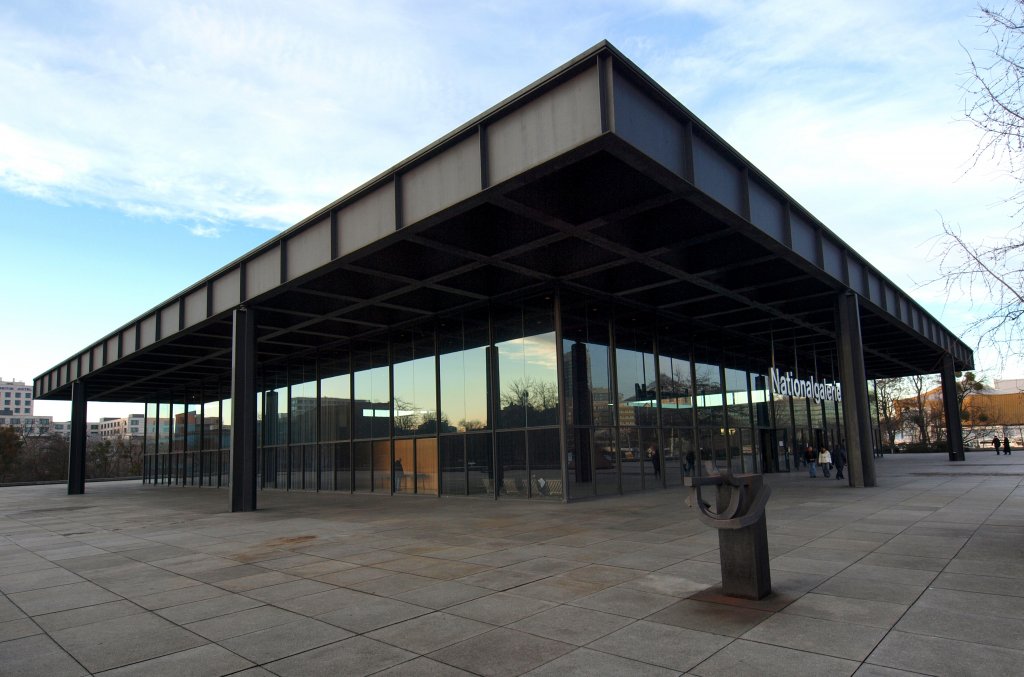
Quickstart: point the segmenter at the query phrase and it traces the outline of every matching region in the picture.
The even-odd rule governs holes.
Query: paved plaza
[[[226,490],[157,488],[134,482],[92,483],[84,496],[67,496],[64,485],[1,488],[0,498],[0,675],[245,675],[697,675],[1020,675],[1024,661],[1024,451],[1009,457],[973,451],[965,463],[951,464],[941,455],[898,456],[878,461],[878,488],[853,490],[833,479],[808,478],[805,472],[767,476],[774,493],[767,509],[774,595],[755,603],[718,595],[717,535],[701,524],[679,489],[567,505],[539,502],[262,492],[259,512],[228,514]]]

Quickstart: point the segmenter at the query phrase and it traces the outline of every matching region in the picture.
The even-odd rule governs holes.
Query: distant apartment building
[[[5,381],[0,378],[0,416],[23,415],[32,415],[33,409],[32,386],[20,381]]]
[[[70,422],[54,422],[52,416],[38,416],[34,414],[34,401],[32,395],[32,387],[20,381],[5,381],[0,378],[0,427],[12,427],[25,437],[43,436],[51,434],[70,435]],[[87,425],[87,436],[95,438],[101,437],[101,423],[90,421]],[[140,419],[136,424],[129,425],[126,419],[110,419],[119,421],[124,420],[126,428],[140,430],[137,434],[141,435],[143,426],[141,414],[132,414]]]
[[[98,434],[103,439],[123,439],[142,438],[145,428],[145,415],[136,413],[128,416],[119,418],[107,417],[101,418],[98,424]]]
[[[58,432],[55,428],[55,424],[50,416],[18,415],[0,415],[0,427],[12,427],[19,431],[23,436],[40,436]]]

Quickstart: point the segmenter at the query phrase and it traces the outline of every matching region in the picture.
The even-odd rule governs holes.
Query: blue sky
[[[858,2],[651,0],[628,2],[303,2],[52,2],[5,0],[0,6],[0,238],[6,293],[0,300],[0,377],[27,381],[409,155],[606,37],[803,205],[955,331],[966,325],[973,311],[964,300],[947,301],[940,287],[920,286],[938,270],[931,253],[943,217],[978,238],[1005,234],[1013,225],[1013,207],[1002,203],[1016,188],[988,158],[967,172],[979,136],[962,116],[966,51],[988,45],[971,2],[862,0]],[[978,363],[992,376],[1024,376],[982,351]],[[90,418],[127,412],[129,407],[91,404]],[[66,405],[39,402],[37,411],[66,418]]]

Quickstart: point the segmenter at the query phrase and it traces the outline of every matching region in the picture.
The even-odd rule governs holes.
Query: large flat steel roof
[[[71,382],[86,379],[90,401],[143,401],[163,393],[185,393],[204,380],[229,371],[231,358],[231,311],[242,304],[259,309],[258,359],[266,363],[288,355],[354,339],[502,297],[552,285],[692,322],[694,341],[712,341],[723,350],[775,336],[786,338],[801,350],[835,344],[835,296],[845,291],[858,294],[868,378],[937,372],[942,354],[952,354],[956,370],[973,367],[972,350],[607,42],[602,42],[355,190],[46,371],[33,381],[36,399],[69,399]]]

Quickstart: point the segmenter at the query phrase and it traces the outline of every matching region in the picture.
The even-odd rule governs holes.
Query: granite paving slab
[[[98,672],[195,647],[208,642],[204,639],[149,612],[130,616],[115,618],[51,632],[50,636],[91,672]]]
[[[579,648],[547,663],[525,674],[531,677],[620,677],[626,675],[633,677],[677,677],[679,672],[650,664],[586,648]]]
[[[330,644],[270,663],[266,667],[270,674],[286,677],[334,677],[338,675],[357,676],[374,674],[393,666],[416,658],[415,654],[363,636],[357,636]]]
[[[638,621],[591,643],[588,648],[682,672],[688,671],[734,640],[729,637],[646,621]]]
[[[338,627],[309,618],[302,619],[281,625],[278,625],[217,641],[221,646],[255,663],[260,664],[276,660],[338,641],[352,636],[352,634]]]
[[[433,659],[485,677],[502,677],[522,674],[573,650],[572,645],[532,635],[507,628],[498,628],[437,651],[428,656]]]
[[[732,605],[726,605],[689,599],[685,599],[647,617],[647,621],[721,635],[738,637],[771,616],[769,612]]]

